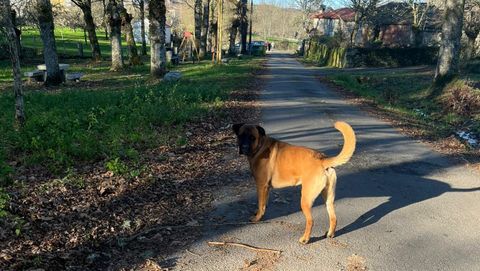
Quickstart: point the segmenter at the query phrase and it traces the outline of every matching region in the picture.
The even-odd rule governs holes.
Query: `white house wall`
[[[132,23],[134,38],[135,42],[137,42],[137,43],[142,41],[141,36],[141,21],[139,20],[133,20]],[[166,44],[169,44],[171,41],[171,27],[167,26],[165,29],[166,39]],[[145,29],[146,41],[148,45],[149,43],[149,20],[145,18]]]

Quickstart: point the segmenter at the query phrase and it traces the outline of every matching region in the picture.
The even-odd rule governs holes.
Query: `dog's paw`
[[[302,236],[299,240],[300,243],[305,245],[306,244],[309,242],[309,237]]]
[[[261,218],[261,217],[256,216],[258,215],[253,215],[255,216],[250,217],[250,221],[254,223],[259,222]]]
[[[325,237],[328,238],[334,238],[335,234],[334,232],[330,233],[328,231],[325,233]]]

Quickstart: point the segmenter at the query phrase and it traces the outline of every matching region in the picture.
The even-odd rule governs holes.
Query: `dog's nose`
[[[249,149],[248,145],[242,145],[240,148],[239,153],[242,154],[247,154],[249,153]]]

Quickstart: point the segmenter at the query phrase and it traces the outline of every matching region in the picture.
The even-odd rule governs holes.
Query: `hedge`
[[[399,48],[344,48],[344,47],[328,45],[314,40],[306,42],[304,58],[308,61],[313,62],[320,66],[325,66],[341,68],[350,67],[397,67],[419,65],[431,65],[437,62],[438,48],[434,47]]]

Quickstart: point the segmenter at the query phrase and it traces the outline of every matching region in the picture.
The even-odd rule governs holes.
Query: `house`
[[[331,10],[333,9],[321,11],[311,16],[311,18],[313,21],[313,30],[311,34],[322,36],[322,35],[332,37],[336,34],[341,33],[344,37],[349,39],[355,25],[354,21],[355,19],[355,11],[351,8],[346,8],[339,8],[341,9]],[[361,30],[357,32],[355,39],[354,37],[355,44],[361,44],[364,38],[363,37],[364,28],[361,24],[357,28]]]
[[[368,24],[358,25],[354,42],[355,46],[360,47],[369,46],[372,40],[386,47],[435,46],[440,39],[441,27],[441,19],[440,10],[434,6],[429,6],[421,3],[420,10],[425,13],[424,20],[419,26],[415,26],[412,10],[410,4],[402,2],[391,2],[377,8],[374,15],[370,19]],[[355,26],[355,11],[350,8],[341,8],[334,10],[329,10],[321,11],[311,16],[314,25],[313,34],[321,36],[323,35],[332,37],[336,34],[341,34],[349,38]]]

